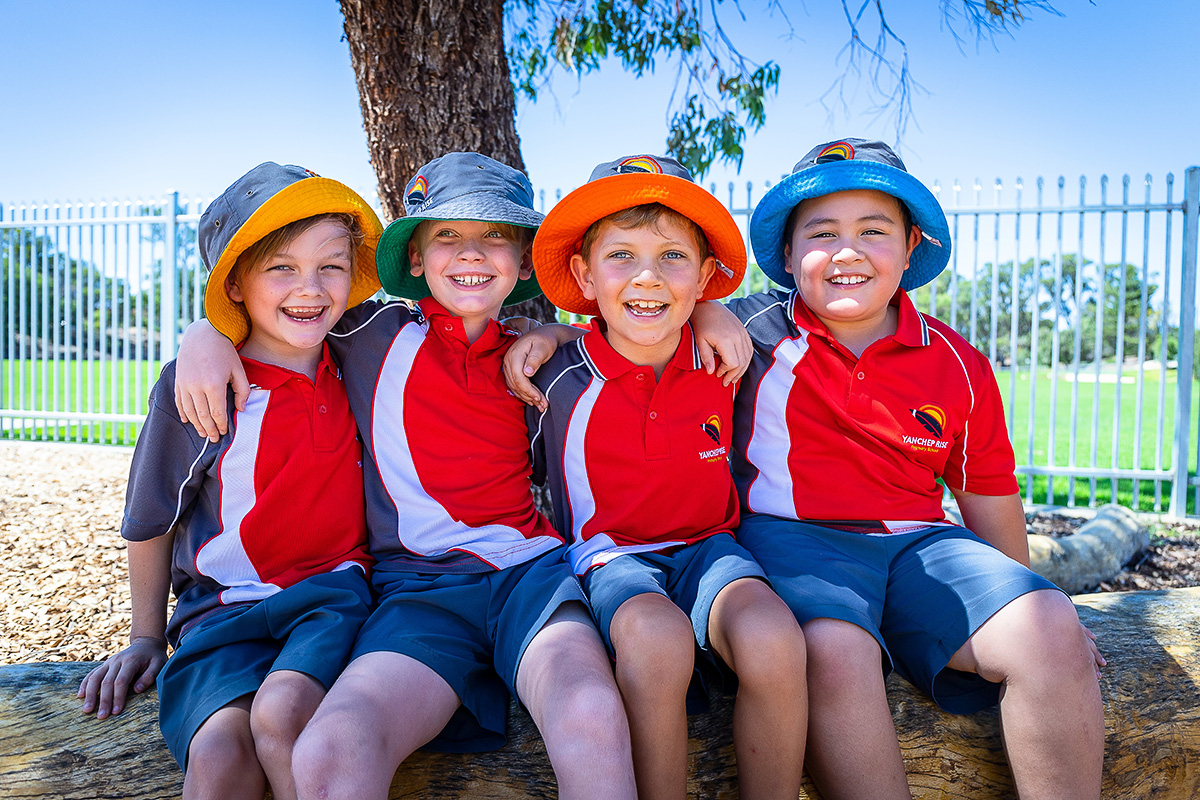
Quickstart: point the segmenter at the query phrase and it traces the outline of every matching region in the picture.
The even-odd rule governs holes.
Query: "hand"
[[[131,645],[92,670],[81,683],[76,696],[84,700],[82,711],[88,713],[95,711],[97,719],[102,720],[110,716],[119,714],[124,710],[128,691],[131,685],[135,693],[140,693],[154,685],[157,675],[167,660],[166,644],[164,640],[151,637],[138,637]]]
[[[184,335],[176,361],[175,403],[181,421],[192,424],[200,435],[215,443],[228,431],[227,400],[227,386],[232,384],[235,395],[235,406],[240,411],[244,410],[249,393],[249,384],[237,353],[228,339],[214,329],[207,320],[201,320],[190,325]]]
[[[503,361],[503,368],[508,388],[517,398],[541,411],[545,411],[548,405],[545,398],[530,379],[545,362],[556,352],[559,347],[584,335],[584,329],[561,324],[553,323],[537,327],[521,336],[509,349]]]
[[[1096,643],[1097,639],[1096,635],[1085,625],[1081,622],[1081,627],[1087,639],[1094,660],[1096,676],[1099,678],[1101,673],[1101,668],[1107,665],[1107,661],[1100,652]]]
[[[723,385],[728,386],[740,379],[748,368],[753,354],[753,345],[744,325],[723,304],[713,301],[697,303],[691,317],[698,352],[707,372],[722,378]],[[717,364],[716,355],[720,356],[721,364]]]

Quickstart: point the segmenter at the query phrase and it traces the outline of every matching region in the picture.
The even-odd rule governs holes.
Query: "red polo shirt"
[[[530,430],[533,444],[535,479],[548,478],[560,531],[571,534],[570,559],[578,575],[623,553],[658,551],[693,543],[715,534],[735,530],[739,516],[737,497],[728,465],[733,389],[703,370],[688,324],[674,356],[657,381],[652,367],[635,365],[611,348],[598,328],[559,350],[534,378],[548,399],[549,409],[541,415],[531,409]]]
[[[1005,495],[1017,492],[1014,457],[1006,429],[1000,395],[988,360],[948,325],[918,312],[902,290],[891,301],[899,312],[897,333],[873,343],[857,358],[837,341],[795,292],[776,291],[729,302],[730,309],[745,322],[757,352],[743,381],[736,412],[734,470],[744,507],[750,511],[800,519],[885,521],[893,529],[907,521],[942,521],[940,478],[953,489],[988,495]]]

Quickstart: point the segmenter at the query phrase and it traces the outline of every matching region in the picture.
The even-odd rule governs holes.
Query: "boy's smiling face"
[[[624,229],[611,220],[601,220],[587,259],[578,253],[571,257],[570,268],[585,297],[596,302],[607,325],[606,339],[616,351],[635,364],[653,366],[658,373],[671,360],[680,340],[680,333],[715,269],[715,259],[702,248],[693,230],[669,215],[663,215],[650,225]]]
[[[871,189],[839,192],[803,201],[797,209],[793,233],[784,246],[784,269],[793,276],[802,299],[838,339],[867,337],[873,340],[894,333],[894,319],[889,320],[889,304],[909,264],[909,257],[920,241],[921,233],[915,224],[906,232],[899,199]]]
[[[503,303],[520,278],[529,278],[531,271],[527,245],[513,238],[510,226],[472,220],[424,221],[409,242],[410,269],[414,276],[424,275],[431,294],[447,311],[462,318],[469,337],[473,342],[489,320],[496,318]]]
[[[309,228],[279,250],[249,267],[244,273],[228,284],[229,298],[243,304],[251,322],[250,332],[242,351],[248,357],[303,372],[315,356],[319,357],[325,336],[345,311],[350,295],[353,245],[345,227],[336,221],[324,220]]]

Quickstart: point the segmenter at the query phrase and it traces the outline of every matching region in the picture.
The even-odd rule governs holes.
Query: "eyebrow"
[[[883,212],[878,214],[872,214],[857,218],[854,222],[886,222],[896,224],[898,221]],[[804,225],[801,229],[806,230],[812,227],[838,223],[840,220],[830,217],[823,218],[814,218]]]

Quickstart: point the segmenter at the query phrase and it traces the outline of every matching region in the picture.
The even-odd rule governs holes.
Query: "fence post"
[[[178,191],[172,191],[167,194],[167,206],[165,220],[164,243],[165,250],[163,258],[160,282],[161,291],[160,306],[160,359],[165,362],[175,357],[177,346],[177,235]]]
[[[1183,229],[1181,274],[1179,336],[1179,347],[1177,355],[1177,370],[1176,437],[1172,470],[1174,474],[1169,512],[1170,516],[1180,518],[1186,516],[1189,481],[1192,377],[1196,311],[1195,307],[1196,295],[1197,247],[1200,230],[1200,167],[1194,166],[1185,171],[1183,207]]]

